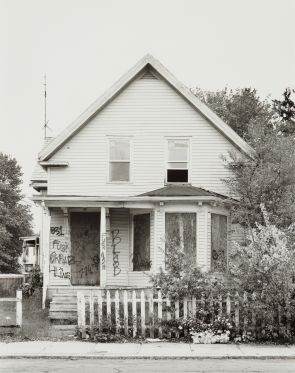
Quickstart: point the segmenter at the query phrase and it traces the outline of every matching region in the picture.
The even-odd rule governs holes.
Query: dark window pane
[[[187,183],[188,181],[188,170],[186,169],[182,170],[168,169],[167,172],[167,182],[178,182]]]
[[[110,181],[129,181],[129,162],[111,162],[110,165]]]
[[[227,217],[223,215],[215,214],[211,214],[211,270],[219,272],[225,272],[227,268]]]
[[[142,214],[138,215],[135,215],[133,219],[134,225],[133,260],[133,271],[146,271],[150,270],[151,266],[150,255],[150,214]]]

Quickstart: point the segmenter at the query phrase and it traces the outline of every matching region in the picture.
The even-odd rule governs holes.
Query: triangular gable
[[[153,69],[174,89],[199,112],[220,132],[234,145],[242,152],[251,156],[254,154],[254,150],[230,127],[207,106],[200,101],[193,93],[173,76],[159,61],[149,54],[147,54],[103,95],[97,100],[63,131],[44,149],[39,154],[39,160],[42,161],[48,160],[62,145],[73,136],[95,115],[101,110],[147,67]]]

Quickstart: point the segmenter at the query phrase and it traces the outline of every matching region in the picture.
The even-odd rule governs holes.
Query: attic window
[[[126,182],[130,181],[130,140],[127,138],[118,138],[110,140],[109,163],[109,178],[111,182]]]
[[[168,183],[188,183],[189,177],[189,143],[188,139],[168,139],[168,153],[167,172],[166,179]]]

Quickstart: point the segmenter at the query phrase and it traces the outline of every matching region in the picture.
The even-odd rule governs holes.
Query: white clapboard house
[[[150,55],[146,55],[105,93],[55,138],[46,139],[45,145],[38,156],[38,162],[32,177],[32,187],[40,193],[33,196],[33,200],[43,208],[40,242],[44,277],[44,302],[59,297],[75,293],[77,289],[110,288],[141,288],[150,286],[150,275],[165,268],[165,239],[179,238],[184,249],[203,270],[211,269],[221,272],[226,270],[227,256],[232,229],[229,211],[230,200],[223,179],[230,176],[222,157],[232,150],[249,156],[253,151],[249,145],[170,73],[160,62]],[[51,317],[63,310],[51,308]]]

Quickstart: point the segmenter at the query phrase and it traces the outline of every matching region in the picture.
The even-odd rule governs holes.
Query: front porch
[[[73,305],[75,303],[77,290],[102,289],[131,289],[151,287],[150,276],[165,268],[165,252],[167,240],[177,237],[183,250],[189,254],[199,267],[205,270],[212,268],[218,271],[224,270],[226,266],[230,226],[228,203],[224,197],[193,187],[177,187],[176,193],[184,195],[170,195],[175,189],[166,187],[152,193],[135,197],[102,199],[89,197],[56,197],[46,196],[42,202],[43,212],[41,242],[43,262],[44,285],[43,294],[43,307],[47,302],[72,296]]]

